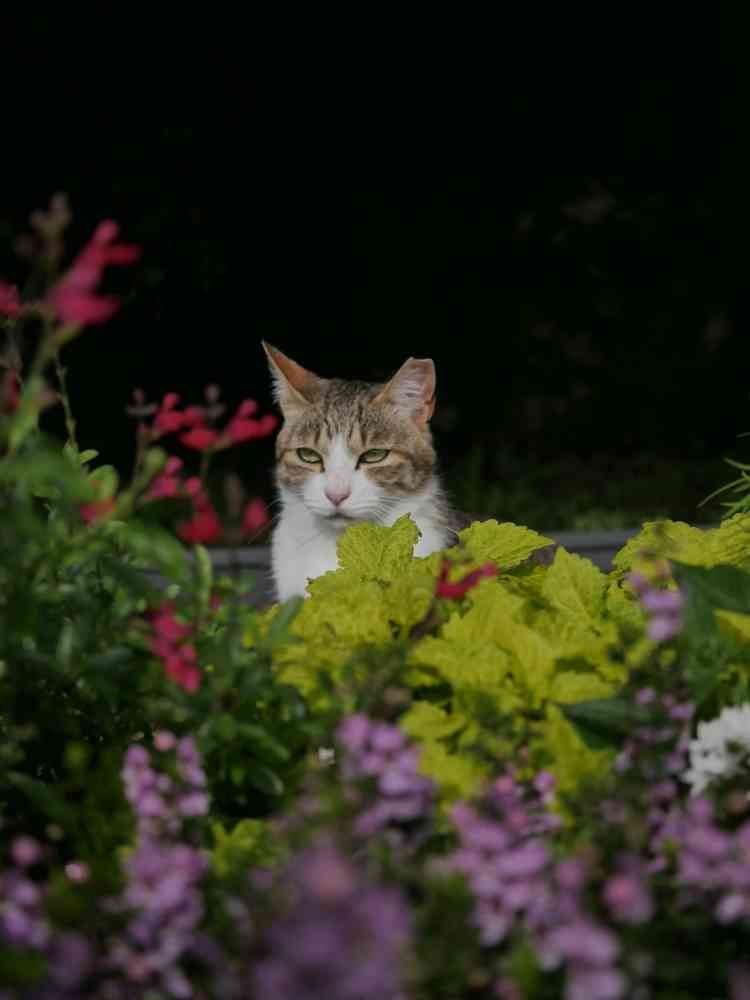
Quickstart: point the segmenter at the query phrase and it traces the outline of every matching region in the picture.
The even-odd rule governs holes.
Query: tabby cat
[[[361,520],[389,525],[408,512],[422,533],[414,552],[420,557],[450,545],[454,538],[451,517],[439,482],[429,422],[435,408],[435,368],[432,360],[409,358],[386,384],[322,378],[310,372],[272,346],[263,343],[271,368],[275,397],[285,418],[276,443],[276,475],[281,511],[272,539],[272,570],[278,600],[304,594],[309,580],[337,567],[336,541],[345,528]]]

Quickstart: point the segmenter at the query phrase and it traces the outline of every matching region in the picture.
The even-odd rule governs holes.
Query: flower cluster
[[[362,836],[372,835],[393,822],[408,822],[427,815],[432,803],[433,786],[430,780],[418,773],[419,753],[416,747],[408,745],[405,735],[397,726],[372,720],[361,714],[353,714],[344,719],[337,729],[337,740],[345,752],[342,764],[342,775],[349,780],[369,779],[375,782],[377,799],[356,819],[355,832]]]
[[[182,960],[192,952],[203,913],[200,883],[208,868],[204,853],[189,844],[175,839],[181,834],[185,819],[207,815],[209,804],[201,762],[192,740],[186,737],[177,741],[173,734],[164,731],[155,734],[155,747],[164,754],[175,751],[176,763],[174,776],[153,768],[147,751],[137,744],[129,748],[122,773],[126,796],[136,815],[138,836],[135,849],[125,862],[126,885],[120,897],[109,905],[112,910],[129,914],[125,928],[110,940],[104,967],[107,972],[121,975],[132,988],[143,992],[163,990],[167,996],[181,998],[193,996],[192,988],[182,968]]]
[[[234,414],[220,431],[212,424],[224,411],[224,405],[217,402],[218,389],[210,385],[207,390],[207,406],[190,405],[182,409],[178,407],[180,396],[172,391],[164,395],[161,405],[155,411],[152,425],[141,424],[140,433],[154,442],[165,435],[181,431],[179,440],[186,447],[200,451],[220,451],[250,440],[260,439],[269,436],[277,426],[278,420],[272,413],[257,417],[258,405],[254,399],[242,400]]]
[[[498,568],[494,563],[489,562],[467,574],[458,581],[450,580],[449,575],[453,565],[446,560],[442,564],[436,585],[436,597],[457,600],[463,598],[467,592],[477,585],[481,579],[494,577],[498,575]]]
[[[298,855],[284,874],[279,890],[286,903],[283,913],[272,922],[263,939],[267,956],[258,963],[253,972],[254,995],[289,1000],[318,1000],[321,996],[333,1000],[398,1000],[405,995],[401,992],[401,963],[410,938],[410,917],[407,905],[398,889],[374,885],[332,843],[323,842]]]
[[[628,581],[637,593],[641,604],[648,614],[647,634],[653,641],[662,642],[672,638],[679,633],[682,627],[682,613],[685,603],[685,597],[679,589],[666,589],[653,586],[644,575],[638,572],[631,572],[628,577]]]
[[[223,413],[224,405],[218,402],[219,389],[213,385],[206,389],[207,405],[179,408],[180,397],[174,392],[166,393],[160,405],[146,403],[141,390],[135,392],[135,403],[128,411],[139,418],[154,417],[150,425],[144,422],[139,424],[139,437],[142,442],[152,443],[167,435],[182,431],[179,439],[184,446],[211,454],[243,442],[268,436],[276,426],[276,417],[270,414],[255,419],[258,405],[254,400],[244,400],[221,432],[208,425]],[[191,518],[176,525],[177,534],[188,544],[212,544],[222,537],[225,529],[200,477],[182,477],[183,460],[175,456],[169,456],[161,472],[154,478],[144,496],[146,502],[166,498],[184,498],[192,502]],[[243,511],[241,530],[242,537],[254,534],[266,526],[269,520],[267,508],[263,501],[257,498],[248,502]]]
[[[154,736],[155,748],[162,753],[176,752],[175,776],[153,769],[148,751],[140,745],[132,745],[127,752],[122,773],[126,797],[136,815],[139,837],[151,840],[174,835],[179,832],[185,820],[207,814],[209,802],[206,786],[206,776],[192,738],[184,737],[178,741],[171,732],[159,731]]]
[[[750,703],[735,707],[727,707],[713,720],[698,723],[696,737],[689,744],[690,767],[683,775],[683,780],[691,784],[692,794],[701,794],[714,782],[732,777],[740,771],[746,772],[750,753]]]
[[[463,873],[476,900],[474,916],[482,945],[489,948],[506,940],[515,929],[523,929],[532,937],[542,969],[565,967],[567,996],[598,1000],[613,1000],[624,995],[627,980],[617,964],[620,948],[616,936],[587,912],[582,895],[590,876],[584,863],[573,856],[555,863],[545,837],[559,827],[559,818],[545,808],[551,798],[554,782],[550,774],[540,771],[531,790],[518,785],[511,775],[500,776],[490,790],[483,813],[461,802],[454,807],[451,815],[460,837],[459,849],[447,860],[445,868]],[[617,883],[610,883],[607,891],[617,906],[624,893]],[[627,916],[636,916],[632,904]],[[500,992],[510,990],[507,983]]]
[[[150,639],[150,647],[155,656],[162,660],[166,674],[181,687],[190,693],[195,692],[201,685],[201,674],[197,662],[197,651],[194,644],[187,641],[193,632],[190,627],[181,623],[176,617],[176,608],[174,602],[166,601],[148,615],[154,636]]]
[[[21,948],[45,949],[51,939],[51,930],[43,907],[43,889],[28,875],[28,869],[42,859],[42,848],[33,838],[22,836],[16,838],[11,846],[11,855],[14,866],[0,874],[0,941]]]

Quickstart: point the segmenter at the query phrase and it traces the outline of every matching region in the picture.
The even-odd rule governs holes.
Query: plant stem
[[[78,455],[78,448],[76,436],[76,423],[71,410],[66,380],[66,371],[61,363],[58,351],[54,351],[54,364],[60,390],[60,396],[64,411],[66,428],[69,442]]]

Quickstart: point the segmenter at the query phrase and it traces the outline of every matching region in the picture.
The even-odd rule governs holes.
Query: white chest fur
[[[308,581],[337,568],[336,542],[347,525],[332,525],[330,520],[311,512],[298,496],[281,488],[282,513],[272,536],[272,568],[277,597],[281,602],[293,596],[305,594]],[[449,534],[436,515],[433,487],[392,507],[382,524],[391,524],[406,513],[410,513],[421,533],[414,554],[418,556],[425,556],[450,544]]]

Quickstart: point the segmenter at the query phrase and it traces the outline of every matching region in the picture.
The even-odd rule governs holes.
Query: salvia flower
[[[50,292],[46,300],[62,323],[78,326],[98,324],[110,319],[119,308],[119,301],[113,296],[105,296],[95,293],[106,267],[113,264],[120,265],[133,263],[140,255],[140,248],[134,245],[115,242],[119,232],[118,226],[112,221],[104,221],[98,225],[89,243],[85,245],[68,270]]]
[[[654,587],[641,573],[633,572],[627,578],[639,597],[641,605],[648,614],[647,634],[653,641],[661,642],[671,639],[680,632],[682,625],[682,613],[685,603],[685,597],[679,589],[666,589]]]
[[[417,748],[408,744],[405,734],[397,726],[369,719],[360,713],[344,718],[337,731],[337,740],[345,751],[342,763],[342,775],[349,780],[371,779],[375,782],[377,798],[357,819],[354,830],[361,836],[371,835],[393,822],[408,822],[424,816],[432,805],[433,783],[418,772],[419,754]]]
[[[10,318],[14,318],[19,314],[21,306],[18,289],[15,285],[10,284],[0,279],[0,316],[6,316]]]
[[[402,961],[410,940],[411,924],[410,913],[404,898],[397,889],[374,884],[332,844],[326,842],[313,846],[295,859],[284,874],[280,888],[287,901],[285,909],[267,929],[263,941],[267,954],[256,966],[253,973],[254,995],[282,1000],[377,1000],[402,998]]]
[[[495,563],[489,562],[481,567],[470,572],[458,581],[449,580],[449,576],[452,564],[445,560],[440,571],[436,585],[436,596],[456,600],[463,598],[467,592],[477,585],[481,579],[497,576],[499,571]]]
[[[176,616],[176,610],[173,602],[166,601],[148,615],[153,633],[149,643],[152,653],[161,660],[168,677],[189,693],[193,693],[200,687],[202,676],[197,663],[197,650],[191,642],[187,641],[192,634],[191,628],[179,621]]]

